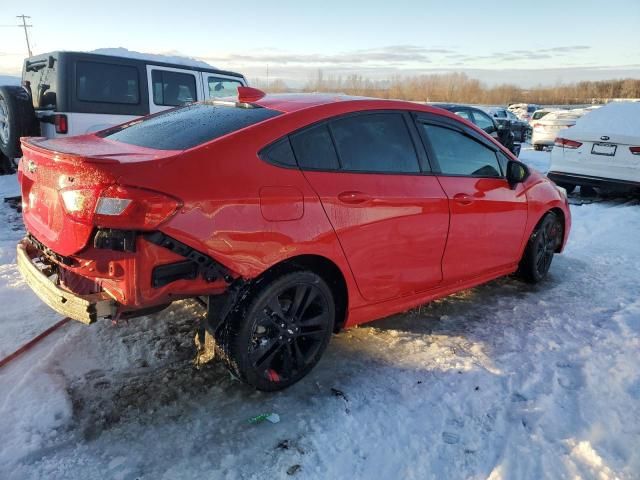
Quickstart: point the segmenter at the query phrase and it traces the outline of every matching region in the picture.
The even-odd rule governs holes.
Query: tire
[[[557,214],[550,212],[544,216],[535,229],[528,242],[523,256],[520,262],[518,273],[521,278],[530,283],[537,283],[545,278],[551,265],[554,253],[562,242],[564,231],[563,225]]]
[[[2,86],[0,89],[0,152],[10,159],[22,157],[19,138],[25,136],[30,136],[39,135],[39,124],[30,98],[26,90],[21,87],[13,86]]]
[[[567,194],[571,194],[575,190],[576,186],[575,184],[561,183],[557,183],[557,185],[565,189],[567,193]]]
[[[544,147],[543,145],[535,144],[533,146],[535,151],[541,151],[545,148]]]
[[[261,279],[248,289],[232,310],[226,322],[216,334],[216,342],[219,356],[233,375],[258,390],[265,391],[276,391],[289,387],[304,377],[317,364],[329,342],[335,322],[335,302],[330,289],[321,277],[310,271],[296,271],[271,279]]]

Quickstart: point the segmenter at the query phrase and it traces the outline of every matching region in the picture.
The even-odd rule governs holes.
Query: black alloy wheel
[[[547,274],[550,268],[555,252],[562,243],[564,232],[562,223],[557,214],[549,211],[540,222],[529,240],[519,267],[519,273],[527,282],[536,283],[542,280]]]
[[[230,370],[242,380],[259,390],[272,391],[286,388],[304,377],[318,362],[327,345],[333,330],[335,319],[335,307],[332,293],[323,279],[309,270],[286,274],[262,286],[257,293],[245,299],[246,308],[240,308],[234,318],[230,319],[218,338],[218,342],[226,354],[222,356]]]

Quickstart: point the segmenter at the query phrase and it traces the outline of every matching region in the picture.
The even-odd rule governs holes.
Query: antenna
[[[26,23],[26,19],[30,19],[32,17],[24,15],[20,15],[16,17],[19,19],[22,19],[22,25],[18,25],[18,27],[22,27],[24,30],[25,38],[26,40],[29,57],[31,57],[32,53],[29,40],[27,28],[33,26],[31,25]]]

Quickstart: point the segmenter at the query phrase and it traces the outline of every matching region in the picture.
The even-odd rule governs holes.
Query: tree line
[[[281,79],[276,79],[267,83],[263,80],[254,80],[253,85],[271,93],[277,93],[297,91],[310,92],[328,92],[391,99],[397,99],[428,102],[442,102],[484,104],[534,103],[539,104],[579,104],[602,103],[615,98],[640,98],[640,79],[618,79],[598,81],[587,81],[551,86],[539,86],[525,89],[511,84],[489,86],[463,73],[434,74],[413,76],[395,76],[386,80],[373,80],[357,74],[342,76],[326,76],[320,69],[314,78],[310,79],[301,89],[292,89]]]

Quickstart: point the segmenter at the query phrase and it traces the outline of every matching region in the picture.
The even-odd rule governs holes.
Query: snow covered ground
[[[105,321],[92,326],[69,323],[33,350],[0,371],[0,479],[116,478],[123,479],[228,478],[473,479],[640,478],[640,273],[640,200],[609,199],[583,203],[577,197],[572,208],[574,227],[565,254],[555,257],[548,280],[534,287],[508,277],[399,315],[335,335],[323,360],[307,378],[286,391],[275,394],[257,393],[233,380],[218,363],[198,371],[191,368],[192,336],[199,307],[191,302],[177,303],[170,310],[116,327]],[[19,215],[0,202],[0,358],[58,319],[28,291],[13,265],[15,241],[22,235]],[[520,157],[543,172],[548,167],[549,153],[524,149]],[[279,413],[280,423],[248,424],[248,417],[267,412]],[[0,177],[0,194],[12,190],[15,177]]]

